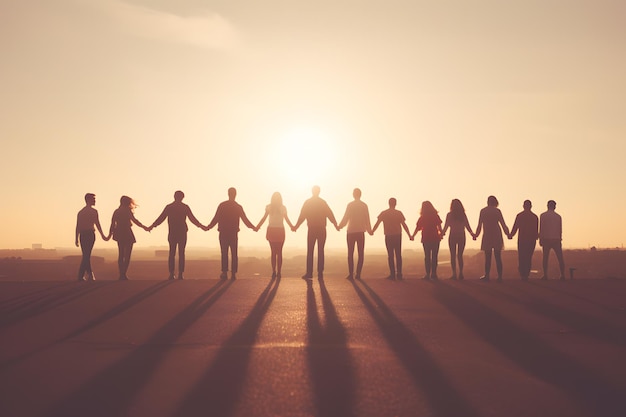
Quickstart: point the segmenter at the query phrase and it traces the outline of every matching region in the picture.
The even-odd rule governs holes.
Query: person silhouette
[[[424,201],[421,206],[420,215],[418,219],[414,233],[410,237],[413,241],[418,231],[422,231],[422,241],[425,257],[425,268],[426,274],[423,279],[428,280],[428,279],[437,280],[438,253],[442,236],[442,231],[441,227],[442,221],[439,216],[437,211],[430,201]]]
[[[393,280],[397,279],[399,280],[403,279],[402,270],[402,255],[401,251],[402,235],[403,228],[410,239],[412,237],[406,224],[406,220],[402,212],[396,209],[397,201],[394,197],[388,200],[389,208],[380,213],[370,235],[374,234],[382,221],[384,227],[385,243],[387,251],[390,274],[387,279]]]
[[[463,255],[466,242],[466,237],[465,230],[468,230],[471,236],[475,236],[469,223],[463,204],[459,199],[453,199],[450,206],[450,210],[446,217],[445,223],[442,232],[442,238],[450,228],[450,233],[448,239],[451,261],[452,273],[451,280],[457,280],[457,262],[458,264],[458,280],[464,280],[463,270],[464,264]]]
[[[165,221],[167,217],[169,230],[168,236],[169,250],[168,260],[169,274],[169,280],[175,280],[175,261],[176,249],[178,248],[179,259],[178,278],[180,280],[184,279],[185,259],[185,251],[187,240],[188,227],[186,221],[187,217],[195,225],[200,228],[204,227],[196,218],[188,205],[182,202],[185,196],[181,190],[174,193],[174,201],[166,206],[158,218],[149,226],[148,231],[150,231]]]
[[[539,241],[543,252],[543,273],[542,280],[548,280],[548,263],[550,250],[554,250],[559,264],[560,274],[560,279],[565,280],[564,269],[564,262],[562,250],[562,217],[555,211],[557,203],[553,200],[549,200],[547,204],[547,211],[540,215]]]
[[[285,240],[285,235],[284,220],[290,227],[294,227],[287,215],[287,209],[283,204],[282,195],[278,192],[274,192],[271,198],[270,204],[266,206],[265,213],[257,225],[256,228],[258,231],[268,217],[269,218],[266,237],[270,245],[271,255],[272,279],[277,278],[281,278],[282,264],[283,259],[282,252]]]
[[[333,213],[326,201],[319,197],[320,191],[320,187],[316,185],[312,187],[312,197],[306,200],[303,205],[298,219],[296,223],[292,228],[292,231],[296,231],[306,219],[308,228],[307,239],[306,273],[301,277],[304,279],[312,279],[313,273],[313,262],[314,250],[316,243],[318,248],[317,265],[318,279],[323,279],[324,263],[324,248],[327,235],[326,227],[327,219],[337,228],[337,223]]]
[[[136,241],[132,228],[132,222],[147,231],[149,229],[136,219],[134,215],[134,210],[137,206],[133,199],[127,196],[120,197],[120,206],[114,212],[112,216],[110,231],[109,235],[117,242],[118,248],[118,258],[119,280],[128,280],[127,272],[129,267],[132,250],[133,246]]]
[[[371,233],[372,230],[370,220],[369,212],[367,204],[361,201],[362,192],[358,187],[353,190],[354,200],[347,205],[345,213],[337,228],[338,232],[347,225],[347,232],[346,236],[348,251],[348,268],[349,272],[347,279],[352,280],[353,278],[360,279],[364,260],[364,254],[365,232]],[[354,275],[354,251],[356,245],[358,257],[357,262],[356,275]]]
[[[228,265],[228,252],[230,249],[231,257],[231,279],[235,281],[238,270],[238,236],[240,220],[249,228],[255,231],[259,231],[249,220],[245,214],[243,207],[235,201],[237,193],[236,188],[232,187],[228,189],[228,200],[224,201],[220,203],[212,220],[203,230],[208,231],[216,225],[218,225],[219,238],[221,253],[221,270],[220,279],[227,279]]]
[[[78,212],[75,233],[75,245],[79,248],[79,241],[82,254],[82,257],[78,272],[78,281],[84,281],[89,280],[94,281],[95,277],[91,265],[90,258],[95,242],[95,227],[98,230],[103,240],[108,241],[109,237],[104,235],[99,219],[98,211],[93,207],[96,203],[96,198],[94,193],[87,193],[84,197],[86,205]]]
[[[523,210],[517,214],[512,228],[508,237],[512,239],[519,230],[517,245],[518,251],[518,269],[521,279],[525,281],[529,279],[530,272],[532,267],[532,257],[535,249],[538,236],[538,232],[539,220],[537,215],[531,211],[532,203],[529,199],[523,202]]]
[[[485,273],[480,279],[487,282],[490,280],[490,274],[492,251],[495,259],[498,277],[497,282],[502,282],[502,265],[501,252],[504,245],[502,233],[502,229],[504,229],[505,235],[509,236],[509,230],[505,223],[501,212],[498,208],[499,202],[495,196],[488,196],[487,205],[480,212],[478,225],[474,237],[474,241],[479,235],[484,227],[484,231],[481,244],[481,249],[485,254]]]

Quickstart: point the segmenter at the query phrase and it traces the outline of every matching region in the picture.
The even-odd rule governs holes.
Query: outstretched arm
[[[410,233],[409,229],[405,221],[403,221],[402,224],[402,226],[405,231],[410,239],[412,239],[412,237]]]
[[[501,224],[505,234],[508,236],[510,235],[510,233],[509,229],[504,220],[501,212],[500,211],[499,220]]]
[[[473,232],[468,219],[466,215],[465,217],[465,221],[464,226],[469,232],[471,236],[474,236],[474,232]]]
[[[167,206],[162,212],[159,217],[155,220],[149,228],[152,229],[156,227],[162,223],[167,217]]]
[[[190,208],[188,210],[187,216],[192,224],[193,224],[199,228],[203,229],[204,227],[197,219],[193,214]]]
[[[370,234],[373,235],[376,230],[381,222],[380,218],[379,218],[371,230]]]
[[[257,225],[256,228],[259,229],[263,224],[267,218],[269,214],[270,213],[266,210],[265,214],[264,215]]]
[[[141,223],[134,215],[135,214],[131,214],[131,221],[141,228],[145,230],[145,231],[149,231],[149,228]]]

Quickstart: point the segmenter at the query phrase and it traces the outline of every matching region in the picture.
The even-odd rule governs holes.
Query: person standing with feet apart
[[[134,210],[137,206],[133,199],[127,196],[120,197],[120,206],[114,211],[111,222],[110,234],[117,243],[118,247],[118,258],[119,280],[128,280],[127,272],[129,267],[130,260],[133,246],[136,241],[132,228],[132,222],[148,232],[148,228],[136,219],[134,215]]]
[[[338,232],[342,228],[347,225],[347,235],[346,235],[348,250],[348,267],[349,271],[348,280],[356,279],[360,279],[364,260],[364,254],[365,232],[372,233],[369,212],[367,204],[361,201],[362,192],[358,187],[353,190],[354,201],[348,204],[343,218],[337,227]],[[354,254],[355,244],[357,248],[358,257],[357,261],[356,276],[354,274]]]
[[[228,263],[228,254],[229,248],[231,255],[231,279],[235,280],[238,269],[238,236],[240,220],[242,220],[246,226],[256,232],[258,230],[248,219],[241,205],[235,201],[237,193],[236,189],[232,187],[228,189],[228,200],[219,204],[214,217],[211,221],[203,230],[208,231],[216,225],[218,225],[220,247],[221,251],[221,279],[227,279]]]
[[[531,211],[532,205],[530,200],[523,201],[523,210],[517,214],[515,221],[509,236],[510,240],[519,231],[517,244],[518,252],[518,270],[522,280],[527,281],[529,277],[532,266],[532,257],[535,249],[538,236],[538,232],[539,220],[536,214]]]
[[[95,276],[92,270],[90,259],[95,242],[95,227],[98,230],[103,240],[108,241],[109,237],[104,235],[100,224],[97,210],[93,207],[96,203],[95,193],[87,193],[84,197],[86,205],[78,212],[75,233],[75,245],[79,248],[79,241],[82,254],[82,258],[78,273],[78,280],[83,281],[90,280],[95,282]]]
[[[397,201],[395,198],[390,198],[388,202],[390,208],[380,213],[374,226],[371,233],[373,235],[382,221],[384,227],[385,241],[388,257],[388,262],[390,273],[387,279],[393,280],[397,279],[399,280],[403,279],[402,270],[402,252],[401,254],[402,232],[403,228],[410,239],[411,235],[406,222],[406,220],[402,212],[396,209]]]
[[[323,279],[324,263],[324,248],[327,235],[326,227],[327,219],[337,228],[337,223],[333,213],[326,201],[319,197],[320,191],[320,187],[316,185],[312,189],[312,197],[305,201],[303,205],[298,219],[292,230],[295,232],[306,219],[308,228],[307,239],[307,248],[306,273],[301,277],[304,279],[312,279],[313,273],[313,256],[316,243],[318,251],[317,264],[318,279]]]
[[[540,221],[539,238],[543,253],[543,273],[542,280],[548,280],[548,267],[549,255],[551,248],[555,252],[559,265],[561,281],[565,279],[564,272],[564,263],[562,249],[562,217],[555,212],[556,203],[553,199],[547,202],[547,211],[540,215]]]
[[[426,274],[423,279],[428,280],[428,279],[437,280],[438,253],[442,236],[442,231],[441,227],[442,221],[439,216],[437,211],[430,201],[424,201],[421,207],[420,216],[417,222],[415,230],[411,238],[413,241],[418,231],[422,231],[422,241],[425,257],[425,266]]]
[[[186,221],[187,217],[195,225],[200,228],[204,227],[196,218],[191,211],[190,207],[181,201],[186,197],[182,191],[176,191],[174,194],[174,201],[166,206],[161,214],[148,229],[148,232],[162,223],[167,217],[169,230],[168,236],[169,250],[168,262],[169,272],[169,280],[175,280],[175,257],[177,246],[179,257],[179,272],[178,277],[180,280],[184,279],[185,259],[185,251],[187,240],[188,227]]]
[[[271,254],[272,279],[276,278],[281,279],[282,259],[282,252],[285,240],[285,235],[284,220],[291,228],[293,226],[288,217],[286,208],[283,204],[282,196],[278,191],[272,195],[270,204],[266,206],[265,213],[257,225],[256,228],[258,231],[268,217],[269,218],[266,238],[270,244]]]
[[[508,237],[509,230],[505,223],[501,212],[498,208],[499,203],[495,196],[489,196],[487,202],[487,206],[480,210],[479,221],[474,239],[476,239],[484,227],[484,231],[481,244],[481,249],[485,254],[485,274],[480,279],[488,282],[490,279],[490,274],[492,251],[495,259],[498,277],[497,281],[502,282],[502,267],[501,252],[504,245],[502,233],[502,228]]]
[[[443,238],[449,227],[450,232],[448,241],[451,259],[452,275],[450,279],[457,280],[457,263],[458,265],[458,280],[464,280],[463,269],[464,265],[463,254],[466,243],[466,237],[465,230],[467,229],[473,238],[474,234],[469,223],[464,207],[459,199],[453,199],[450,206],[450,211],[447,215],[442,234]]]

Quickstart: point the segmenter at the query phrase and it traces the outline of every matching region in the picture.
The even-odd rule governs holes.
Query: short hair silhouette
[[[95,194],[93,193],[86,193],[84,197],[85,202],[87,203],[91,200],[95,198]]]
[[[234,200],[237,194],[237,192],[236,188],[232,187],[231,186],[228,190],[228,194],[229,198]]]
[[[321,191],[320,187],[317,185],[316,185],[312,187],[312,194],[315,196],[319,196],[319,195]]]
[[[529,200],[525,200],[523,203],[523,208],[526,209],[531,209],[532,207],[532,202]]]
[[[185,197],[184,192],[183,192],[179,190],[174,193],[174,197],[175,201],[182,201],[184,198]]]
[[[487,202],[488,206],[497,207],[499,206],[499,203],[496,197],[494,196],[489,196]]]
[[[397,203],[397,200],[394,198],[390,198],[388,202],[388,203],[391,208],[395,208]]]
[[[553,200],[549,200],[547,203],[548,210],[549,209],[554,210],[556,207],[556,202]]]
[[[358,199],[359,198],[361,197],[362,193],[360,189],[359,188],[355,188],[353,191],[353,197]]]

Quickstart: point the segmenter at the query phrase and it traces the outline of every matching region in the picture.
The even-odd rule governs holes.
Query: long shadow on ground
[[[10,307],[3,310],[0,320],[0,328],[9,326],[19,322],[47,312],[88,294],[96,291],[105,286],[111,285],[111,282],[91,282],[87,283],[77,282],[68,288],[67,286],[59,286],[43,293],[39,292],[38,295],[29,299],[24,299],[20,302]]]
[[[433,415],[445,417],[452,416],[477,417],[477,413],[448,380],[431,356],[420,343],[416,337],[393,313],[380,297],[363,280],[351,282],[357,294],[394,352],[400,360],[415,383],[421,390],[430,404]]]
[[[311,280],[307,282],[307,312],[308,344],[307,349],[309,366],[315,394],[315,405],[318,412],[316,415],[322,417],[332,417],[337,416],[348,417],[356,415],[353,409],[355,390],[354,372],[351,357],[347,345],[347,337],[345,329],[341,323],[322,279],[319,283],[322,302],[326,320],[326,327],[321,323],[317,308],[315,296]]]
[[[128,408],[137,394],[151,378],[154,372],[163,359],[172,348],[172,344],[224,294],[233,281],[221,281],[197,298],[188,306],[174,317],[138,348],[85,383],[75,392],[63,400],[43,415],[54,417],[106,417],[127,415]]]
[[[585,367],[511,321],[499,315],[497,311],[491,309],[462,291],[450,285],[440,284],[434,291],[435,297],[479,336],[532,375],[560,389],[569,395],[572,400],[582,405],[593,416],[626,416],[626,402],[623,398],[623,392],[593,371]]]
[[[0,364],[0,372],[11,366],[16,364],[54,345],[78,336],[83,333],[104,323],[123,313],[132,307],[151,296],[172,283],[170,280],[160,282],[130,297],[107,312],[98,317],[91,320],[84,325],[64,336],[52,342],[33,350],[26,352],[10,360]]]
[[[179,417],[212,416],[228,417],[232,415],[239,400],[248,371],[248,367],[251,355],[259,329],[279,287],[280,279],[272,279],[259,297],[248,315],[236,331],[223,344],[217,353],[211,365],[190,392],[183,400],[180,406],[172,415]]]

